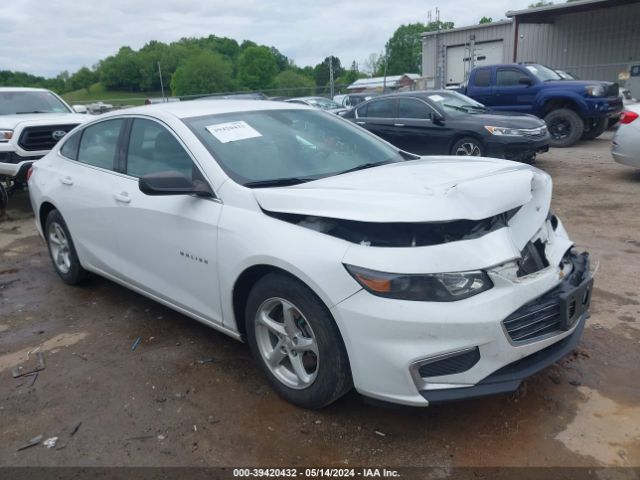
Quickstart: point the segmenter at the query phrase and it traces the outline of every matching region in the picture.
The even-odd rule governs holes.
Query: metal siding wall
[[[513,50],[513,23],[506,23],[487,27],[472,28],[459,31],[448,32],[444,31],[440,33],[441,42],[446,46],[452,46],[463,45],[469,42],[470,35],[476,35],[475,43],[488,41],[503,40],[504,50],[504,62],[509,64],[512,60]],[[436,72],[436,62],[435,35],[429,35],[423,38],[423,69],[422,76],[431,78],[435,76]]]
[[[518,61],[535,61],[559,69],[567,70],[581,78],[618,81],[618,74],[626,69],[629,61],[640,60],[640,3],[632,4],[580,13],[558,16],[554,24],[521,24],[519,28],[520,35],[518,49]]]

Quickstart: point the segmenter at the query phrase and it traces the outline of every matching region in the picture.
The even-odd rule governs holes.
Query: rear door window
[[[82,132],[78,131],[70,135],[65,141],[60,150],[60,153],[65,157],[73,160],[77,160],[78,156],[78,149]]]
[[[385,99],[374,101],[369,103],[366,113],[364,116],[368,117],[383,118],[394,118],[394,103],[395,103],[393,99]],[[359,115],[360,117],[360,111],[358,111]]]
[[[490,86],[491,78],[491,69],[480,69],[476,72],[475,77],[475,86],[480,87],[486,87]]]
[[[124,121],[123,119],[114,119],[97,123],[88,127],[83,130],[78,152],[77,160],[82,163],[110,170],[114,170],[118,152],[118,141],[120,136],[120,132]]]

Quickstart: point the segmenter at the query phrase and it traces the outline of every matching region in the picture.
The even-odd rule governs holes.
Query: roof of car
[[[112,116],[120,114],[152,114],[156,112],[165,112],[173,115],[179,118],[186,118],[218,114],[251,111],[270,110],[277,110],[306,109],[311,108],[300,104],[295,104],[277,101],[240,99],[232,99],[208,100],[195,100],[180,102],[159,103],[126,109],[104,114],[103,116]]]
[[[0,92],[8,91],[11,92],[20,92],[39,91],[49,91],[46,89],[42,88],[20,87],[0,87]]]
[[[373,100],[379,100],[385,98],[391,98],[408,96],[411,97],[428,97],[435,94],[451,94],[453,90],[439,89],[437,90],[419,90],[413,91],[395,92],[376,96],[370,99]]]

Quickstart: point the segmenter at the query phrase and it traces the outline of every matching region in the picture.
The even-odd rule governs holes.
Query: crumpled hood
[[[532,199],[532,183],[534,176],[549,177],[542,172],[527,165],[503,160],[482,158],[440,157],[424,157],[419,160],[396,163],[327,178],[289,187],[254,189],[254,195],[261,207],[268,211],[369,222],[432,222],[464,219],[481,220],[526,204]]]
[[[22,123],[27,123],[37,125],[59,124],[80,123],[88,122],[92,117],[84,114],[64,113],[48,113],[46,114],[30,114],[8,115],[0,115],[0,129],[8,129],[15,130],[18,125]]]

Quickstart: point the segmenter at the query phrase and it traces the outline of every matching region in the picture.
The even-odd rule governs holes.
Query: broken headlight
[[[493,284],[485,271],[475,271],[448,273],[422,274],[397,274],[380,272],[350,265],[345,265],[346,269],[363,288],[374,295],[396,299],[419,301],[449,302],[468,298],[492,288]]]

